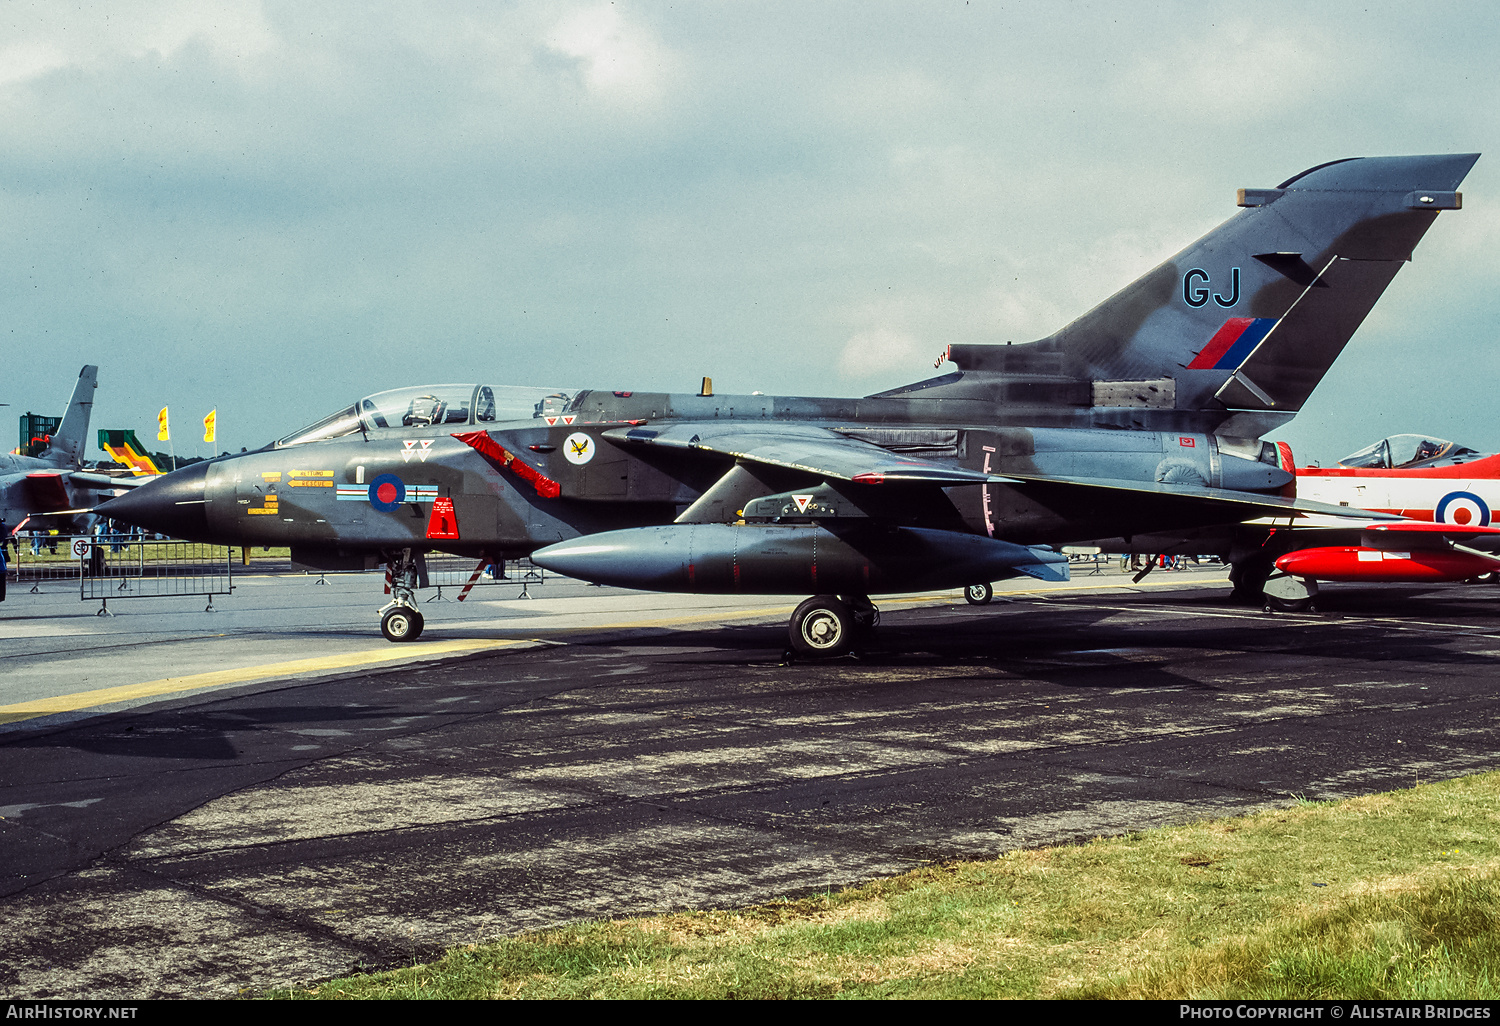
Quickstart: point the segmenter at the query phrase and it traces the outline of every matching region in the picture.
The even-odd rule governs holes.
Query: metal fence
[[[27,587],[32,594],[40,593],[44,584],[61,582],[69,587],[75,586],[79,578],[79,561],[72,555],[71,546],[74,540],[71,536],[49,535],[20,535],[11,540],[14,548],[7,552],[7,576],[10,586]]]
[[[475,563],[474,559],[430,553],[426,560],[428,586],[436,589],[436,594],[425,601],[444,601],[443,588],[458,589],[457,601],[463,601],[473,587],[488,586],[520,586],[521,592],[515,597],[531,599],[530,588],[544,584],[546,573],[528,559]]]
[[[76,537],[52,536],[34,550],[29,539],[22,538],[9,567],[9,580],[18,586],[29,584],[34,594],[47,582],[62,582],[78,588],[81,601],[101,601],[100,614],[108,613],[107,600],[150,597],[199,596],[208,597],[207,611],[213,611],[212,596],[232,592],[231,550],[226,546],[176,540],[156,540],[126,535],[89,535]]]
[[[26,587],[38,594],[46,584],[78,589],[81,601],[101,601],[101,615],[107,614],[110,599],[154,597],[203,596],[209,599],[207,611],[213,611],[212,596],[232,593],[235,550],[227,546],[175,540],[156,540],[127,535],[50,536],[39,538],[34,546],[31,537],[19,536],[6,576],[12,587]],[[507,586],[520,589],[515,598],[532,599],[531,589],[544,584],[549,575],[527,558],[492,562],[434,553],[427,555],[425,587],[436,591],[426,601],[464,600],[475,587]],[[312,571],[320,575],[315,583],[324,583],[329,572]],[[381,573],[380,569],[350,573]]]

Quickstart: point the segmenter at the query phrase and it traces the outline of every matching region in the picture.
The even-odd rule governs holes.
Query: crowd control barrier
[[[74,571],[79,583],[81,601],[101,601],[100,615],[108,615],[108,601],[117,599],[201,596],[209,599],[204,611],[213,611],[213,596],[230,594],[233,590],[231,549],[227,546],[179,540],[150,540],[125,536],[81,536],[71,540],[71,550],[75,558]]]

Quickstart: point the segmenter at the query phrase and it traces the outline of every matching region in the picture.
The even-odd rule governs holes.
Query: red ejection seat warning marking
[[[455,433],[453,437],[472,447],[494,466],[510,470],[518,476],[532,484],[538,495],[544,498],[557,498],[560,494],[560,485],[540,473],[500,445],[484,430],[461,434]]]
[[[428,526],[426,536],[428,540],[459,540],[458,526],[452,498],[440,497],[435,499]]]

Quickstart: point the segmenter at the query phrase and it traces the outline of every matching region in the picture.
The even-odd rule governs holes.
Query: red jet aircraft
[[[1491,526],[1492,512],[1500,502],[1500,454],[1487,454],[1421,433],[1390,436],[1347,457],[1333,467],[1297,467],[1295,483],[1297,498],[1403,516],[1405,521],[1372,523],[1358,527],[1317,517],[1298,519],[1294,528],[1273,528],[1267,546],[1283,552],[1273,560],[1276,571],[1266,583],[1266,604],[1273,609],[1296,611],[1307,608],[1317,593],[1317,582],[1432,583],[1463,581],[1500,571],[1500,527]],[[1286,543],[1300,536],[1321,543],[1307,548]]]

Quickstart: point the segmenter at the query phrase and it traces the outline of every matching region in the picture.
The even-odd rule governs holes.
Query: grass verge
[[[1305,803],[1242,818],[1195,823],[1070,846],[1011,852],[995,860],[936,865],[846,890],[733,911],[713,910],[583,924],[453,950],[437,962],[270,996],[329,998],[814,998],[847,997],[974,998],[1500,998],[1500,772],[1335,803]]]

